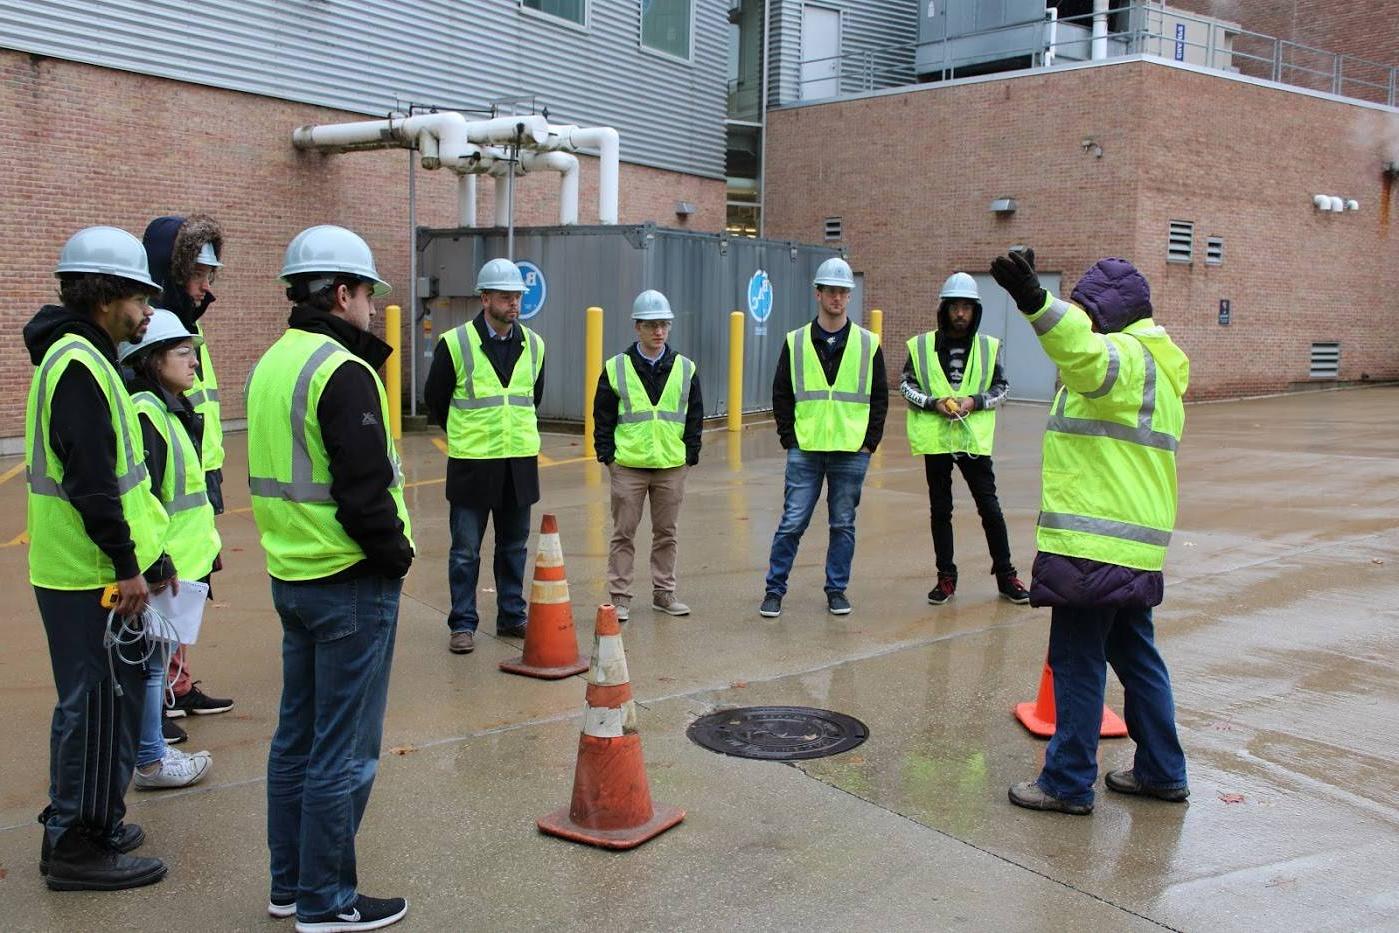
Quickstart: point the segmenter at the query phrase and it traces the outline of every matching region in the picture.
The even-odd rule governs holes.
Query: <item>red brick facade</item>
[[[64,239],[83,226],[108,223],[140,235],[151,217],[199,210],[216,216],[226,229],[225,263],[215,290],[219,298],[205,320],[222,387],[226,418],[242,418],[242,388],[250,366],[284,327],[287,304],[277,277],[286,243],[301,227],[330,221],[355,229],[371,243],[381,274],[397,287],[392,299],[407,300],[409,247],[406,151],[367,152],[331,156],[295,151],[289,137],[298,124],[366,119],[360,115],[0,50],[0,209],[0,267],[7,277],[0,327],[11,339],[0,343],[0,439],[23,435],[24,401],[33,369],[17,334],[36,309],[56,296],[52,268]],[[721,231],[725,221],[724,182],[623,163],[620,190],[620,219],[625,223],[649,221],[707,231]],[[424,227],[456,224],[456,180],[449,171],[418,172],[417,221]],[[545,172],[517,180],[518,225],[556,223],[558,176]],[[596,223],[596,160],[581,159],[580,222]],[[493,183],[481,179],[479,221],[492,221]],[[673,210],[680,199],[696,203],[698,211],[682,225]]]
[[[1341,380],[1399,380],[1399,345],[1387,334],[1399,304],[1399,230],[1392,231],[1383,168],[1387,139],[1399,138],[1399,115],[1149,62],[1124,63],[927,89],[869,99],[775,111],[769,117],[766,231],[773,237],[819,242],[825,216],[841,216],[853,265],[865,274],[865,306],[885,309],[885,342],[894,346],[928,327],[940,282],[953,270],[985,271],[994,255],[1019,242],[1035,246],[1041,269],[1063,272],[1065,291],[1098,258],[1117,254],[1135,262],[1150,281],[1156,313],[1193,359],[1193,399],[1273,392],[1307,385],[1311,342],[1341,341]],[[1195,222],[1195,261],[1190,265],[1166,263],[1168,225],[1173,219]],[[1317,192],[1358,200],[1359,212],[1319,213],[1310,202]],[[1205,264],[1205,237],[1224,239],[1224,263]],[[1019,211],[1004,219],[988,210],[994,197],[1015,197]],[[1232,301],[1232,325],[1218,325],[1219,299]],[[1081,145],[1088,138],[1103,149],[1100,159]],[[888,356],[891,369],[903,363],[898,353]]]

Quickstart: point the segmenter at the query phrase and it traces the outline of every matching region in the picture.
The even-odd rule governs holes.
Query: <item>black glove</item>
[[[1033,263],[1033,250],[1022,251],[1017,250],[995,259],[989,271],[995,280],[1012,298],[1021,312],[1027,314],[1034,313],[1042,309],[1047,293],[1040,285]]]

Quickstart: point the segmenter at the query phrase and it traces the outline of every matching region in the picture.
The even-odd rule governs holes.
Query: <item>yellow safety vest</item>
[[[628,353],[621,353],[608,361],[605,370],[610,385],[618,397],[618,422],[614,434],[615,462],[626,467],[662,469],[683,466],[686,461],[686,451],[683,439],[691,381],[695,371],[695,363],[678,353],[658,402],[653,405]]]
[[[102,588],[117,581],[116,570],[107,556],[88,535],[79,512],[72,506],[62,485],[63,468],[49,441],[48,427],[52,418],[52,396],[60,379],[70,364],[88,368],[107,400],[115,442],[115,473],[120,505],[131,534],[139,571],[144,572],[161,556],[169,519],[153,492],[145,463],[136,411],[115,367],[90,340],[68,333],[48,348],[34,375],[26,403],[27,532],[30,540],[29,557],[30,582],[37,587],[70,591]]]
[[[456,381],[447,422],[448,456],[457,459],[491,459],[538,456],[540,444],[534,400],[534,388],[545,353],[544,341],[525,326],[517,324],[524,336],[524,353],[514,366],[508,385],[503,385],[482,348],[481,335],[472,321],[443,334],[455,369]]]
[[[932,331],[910,339],[907,343],[919,388],[933,398],[978,395],[989,391],[1000,341],[988,335],[978,334],[971,342],[961,380],[955,388],[951,386],[936,354],[937,332]],[[993,447],[996,419],[995,410],[977,410],[969,413],[959,422],[939,414],[910,406],[906,415],[907,433],[912,453],[916,455],[967,452],[980,456],[990,456]]]
[[[1139,320],[1118,333],[1094,334],[1086,312],[1049,294],[1042,309],[1028,318],[1064,383],[1052,406],[1043,445],[1042,508],[1037,525],[1038,550],[1152,571],[1162,570],[1177,513],[1176,451],[1183,432],[1184,413],[1182,400],[1189,378],[1189,359],[1151,319]]]
[[[207,472],[222,468],[225,458],[221,420],[221,405],[218,384],[206,341],[199,348],[200,362],[192,388],[186,395],[197,413],[203,416],[203,431],[200,450],[203,470]],[[196,324],[196,332],[203,338],[204,333],[201,325]]]
[[[170,519],[165,550],[172,560],[181,579],[198,580],[209,575],[221,547],[221,541],[215,525],[215,513],[208,499],[205,476],[199,453],[183,423],[170,412],[163,400],[150,391],[135,394],[133,401],[138,415],[147,419],[164,440],[166,451],[161,485],[156,493]]]
[[[282,580],[313,580],[333,575],[365,559],[363,550],[337,521],[337,505],[331,495],[330,461],[321,433],[317,411],[322,392],[335,371],[345,365],[361,366],[373,376],[380,400],[380,424],[384,427],[386,450],[394,472],[389,492],[411,543],[411,523],[403,498],[403,482],[399,458],[389,431],[388,405],[384,388],[373,369],[329,337],[292,328],[284,333],[261,358],[250,375],[247,395],[250,485],[253,513],[267,557],[269,575]]]
[[[853,323],[834,383],[828,383],[818,355],[811,341],[811,323],[790,332],[786,337],[795,399],[795,428],[799,449],[806,451],[832,451],[855,452],[864,446],[870,415],[871,372],[878,339],[875,334]]]

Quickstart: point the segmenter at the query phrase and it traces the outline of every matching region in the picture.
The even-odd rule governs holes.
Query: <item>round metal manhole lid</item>
[[[817,758],[838,754],[857,747],[868,738],[868,728],[860,721],[844,714],[816,708],[775,706],[726,709],[697,719],[687,728],[687,735],[695,743],[716,752],[732,756],[765,760],[793,760]]]

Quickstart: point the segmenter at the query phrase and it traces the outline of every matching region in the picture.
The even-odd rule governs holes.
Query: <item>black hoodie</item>
[[[125,580],[143,573],[152,583],[167,579],[175,574],[165,554],[149,568],[139,567],[129,526],[122,511],[116,473],[116,437],[112,427],[112,413],[106,394],[86,366],[68,365],[59,376],[55,386],[47,425],[48,441],[63,469],[62,486],[71,505],[78,511],[88,536],[112,562],[118,579]],[[38,366],[51,346],[64,335],[75,334],[89,341],[116,367],[116,350],[108,334],[88,317],[59,305],[47,305],[23,328],[23,338],[33,364]]]
[[[373,376],[357,365],[341,365],[329,378],[317,404],[317,418],[329,460],[332,498],[337,504],[336,519],[365,553],[367,559],[331,577],[309,582],[324,583],[375,575],[398,579],[406,575],[415,556],[389,490],[395,481],[393,466],[388,455],[387,426],[379,423],[381,409],[379,391]],[[388,344],[339,317],[298,305],[293,308],[288,321],[289,327],[329,337],[377,371],[392,351]]]

